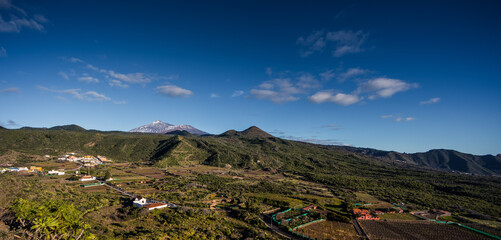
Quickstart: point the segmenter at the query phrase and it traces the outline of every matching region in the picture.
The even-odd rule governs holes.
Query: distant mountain
[[[252,126],[243,131],[229,130],[219,135],[219,136],[223,137],[228,136],[249,137],[254,138],[273,138],[273,136],[264,131],[259,128],[255,126]]]
[[[55,126],[48,129],[51,130],[59,130],[76,131],[86,131],[86,129],[77,125],[73,124],[69,125]]]
[[[442,170],[453,171],[485,175],[501,175],[501,157],[500,153],[496,156],[490,155],[485,155],[481,156],[458,152],[454,150],[438,149],[431,150],[423,153],[411,153],[413,154],[394,152],[396,151],[385,151],[367,148],[345,147],[341,147],[349,151],[365,155],[366,156],[399,161],[414,165],[418,165]]]
[[[167,123],[164,122],[160,120],[158,120],[149,124],[138,127],[131,130],[129,132],[153,133],[159,134],[163,134],[172,132],[177,131],[185,131],[192,134],[197,135],[205,135],[209,133],[200,130],[190,125],[183,124],[181,125],[174,125]]]

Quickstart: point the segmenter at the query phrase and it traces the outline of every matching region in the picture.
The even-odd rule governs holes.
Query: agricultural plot
[[[407,213],[388,213],[380,215],[377,216],[384,220],[420,220],[419,218],[411,214]]]
[[[356,192],[355,194],[357,198],[360,202],[371,204],[370,206],[366,206],[364,207],[375,208],[392,208],[394,205],[390,203],[383,201],[380,200],[369,194],[361,192]]]
[[[133,169],[132,172],[137,174],[140,175],[156,179],[162,179],[166,177],[166,175],[165,171],[159,169],[153,168],[139,168],[137,169]]]
[[[322,222],[314,223],[298,229],[295,231],[301,234],[308,237],[321,240],[333,239],[346,240],[353,240],[360,239],[356,232],[352,224],[330,221],[324,221]]]
[[[426,221],[379,221],[363,220],[359,222],[363,229],[370,239],[379,239],[383,240],[396,239],[410,239],[425,240],[430,239],[453,240],[461,239],[464,240],[472,240],[491,239],[488,237],[466,229],[464,229],[454,225],[434,223]]]

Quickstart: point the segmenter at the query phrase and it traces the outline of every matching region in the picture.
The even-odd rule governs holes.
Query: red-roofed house
[[[156,203],[154,203],[143,206],[149,210],[158,209],[167,207],[167,204],[158,202]]]

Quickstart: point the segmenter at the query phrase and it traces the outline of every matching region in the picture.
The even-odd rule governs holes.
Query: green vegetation
[[[171,201],[184,207],[174,210],[168,209],[150,212],[141,211],[128,205],[128,200],[107,188],[81,190],[79,184],[68,181],[72,176],[44,178],[40,176],[24,176],[8,173],[0,175],[0,185],[5,196],[0,197],[0,208],[9,209],[16,215],[16,208],[8,208],[14,203],[25,201],[37,204],[55,212],[60,210],[52,208],[54,202],[65,201],[68,209],[72,208],[82,213],[85,225],[71,229],[79,234],[82,228],[86,237],[97,236],[103,239],[149,238],[153,236],[176,239],[197,238],[277,238],[263,224],[259,217],[260,212],[276,208],[299,208],[314,204],[326,212],[324,217],[330,220],[349,222],[354,203],[373,203],[374,207],[391,208],[392,202],[404,202],[407,209],[414,210],[435,208],[478,219],[482,218],[492,223],[501,216],[501,179],[494,177],[465,175],[434,171],[386,160],[368,158],[335,146],[323,146],[284,140],[264,134],[257,129],[242,132],[230,131],[220,136],[181,136],[111,132],[85,131],[71,128],[43,129],[0,130],[0,155],[2,163],[25,164],[36,162],[44,155],[58,156],[70,152],[76,152],[80,154],[103,155],[119,164],[81,170],[102,177],[111,177],[120,179],[113,183],[129,192],[158,200]],[[55,235],[71,238],[70,228],[64,226],[61,231],[54,224],[57,218],[53,216],[37,234],[48,236]],[[294,225],[316,218],[309,216],[287,223]],[[34,215],[17,218],[35,225]],[[36,234],[30,229],[20,227],[16,233],[28,232]],[[225,210],[220,212],[209,211],[209,207]],[[201,223],[193,226],[188,220]],[[395,219],[409,215],[394,215]],[[170,175],[157,168],[165,168]]]

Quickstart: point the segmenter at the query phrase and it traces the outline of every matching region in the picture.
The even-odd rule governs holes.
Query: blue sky
[[[89,129],[125,131],[159,119],[172,124],[189,124],[208,132],[218,134],[230,129],[242,130],[254,124],[278,137],[327,144],[340,144],[406,152],[418,152],[436,148],[447,148],[475,154],[501,154],[501,24],[500,1],[456,1],[452,3],[432,1],[296,1],[292,4],[281,1],[221,1],[213,2],[175,1],[0,1],[0,124],[8,128],[18,128],[23,126],[46,127],[73,123]]]

